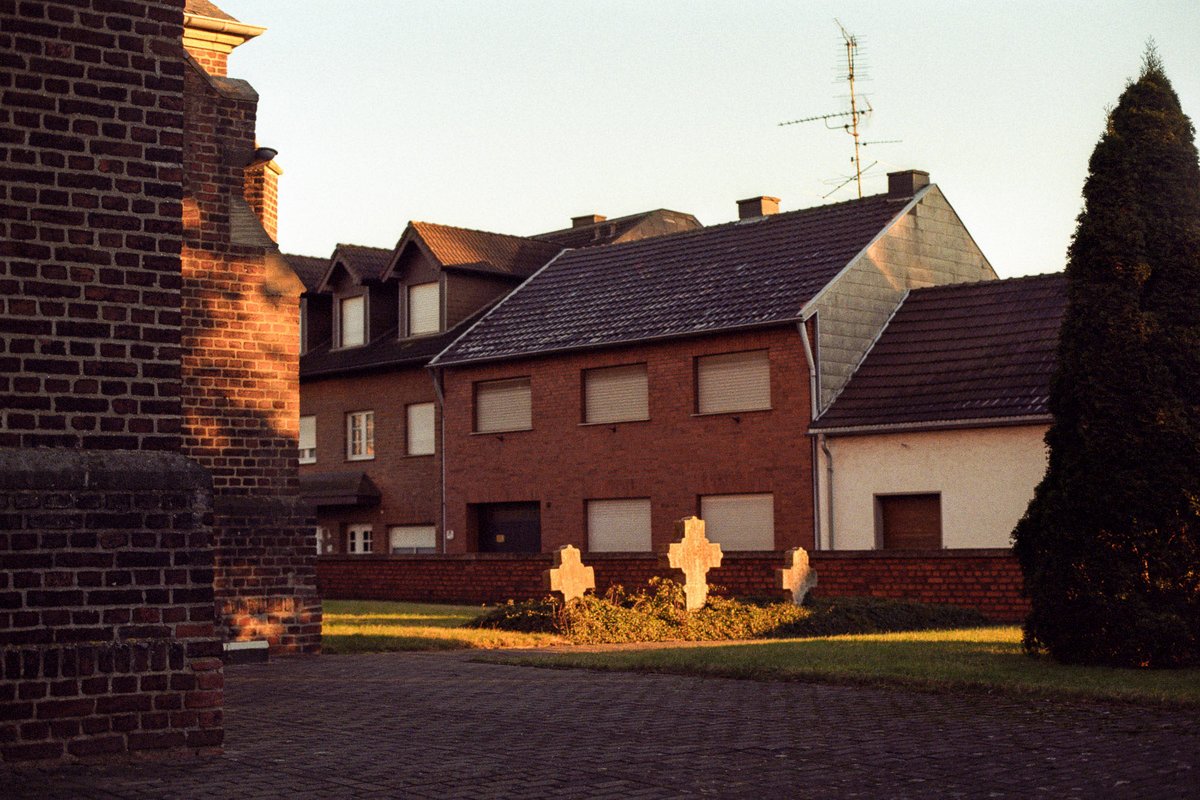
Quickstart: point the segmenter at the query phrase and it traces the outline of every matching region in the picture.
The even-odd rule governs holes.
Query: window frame
[[[317,419],[316,415],[300,415],[300,428],[298,438],[298,463],[302,465],[313,464],[317,463]],[[303,448],[304,434],[303,436],[304,422],[307,419],[312,420],[312,448]],[[305,456],[305,449],[311,450],[311,455]]]
[[[442,301],[443,293],[440,279],[416,284],[405,284],[403,297],[404,309],[404,329],[406,337],[414,337],[435,335],[443,330],[442,315]],[[413,331],[413,290],[432,287],[436,290],[435,309],[436,322],[432,330]]]
[[[531,376],[525,375],[498,379],[492,379],[474,382],[472,388],[473,434],[488,435],[519,432],[533,430],[532,393],[532,383]],[[501,428],[489,428],[485,430],[480,428],[479,401],[481,387],[509,383],[516,384],[521,382],[525,384],[528,400],[528,415],[529,421],[527,427]]]
[[[437,451],[436,403],[429,401],[418,403],[413,403],[405,405],[405,455],[411,457],[418,457],[435,455]],[[413,409],[429,406],[429,450],[425,452],[413,452]]]
[[[337,343],[335,349],[347,349],[365,346],[369,341],[369,292],[364,292],[339,296],[335,305],[335,329],[337,336]],[[362,302],[362,311],[361,342],[353,344],[346,344],[343,308],[345,303],[359,298]]]
[[[373,525],[368,523],[353,523],[346,526],[346,553],[353,555],[365,555],[373,553]],[[356,550],[355,544],[359,546]]]
[[[345,461],[360,461],[371,460],[375,459],[374,442],[374,410],[369,410],[346,412],[345,432],[346,440]],[[354,419],[360,416],[363,420],[361,427],[363,434],[362,438],[363,452],[358,454],[353,452],[356,443],[355,436]]]
[[[769,348],[754,348],[754,349],[697,355],[693,359],[693,385],[694,391],[693,416],[700,416],[747,413],[773,410],[773,401],[771,387],[771,365]],[[713,410],[704,410],[702,406],[701,379],[702,366],[705,362],[712,363],[717,359],[748,355],[761,353],[765,363],[766,373],[766,405],[741,405]]]
[[[635,362],[623,364],[582,369],[580,380],[581,404],[581,425],[599,425],[650,421],[649,384],[648,366],[647,362]],[[620,370],[632,370],[640,367],[643,383],[645,406],[645,415],[604,419],[589,419],[589,381],[593,376],[597,376],[602,373]]]

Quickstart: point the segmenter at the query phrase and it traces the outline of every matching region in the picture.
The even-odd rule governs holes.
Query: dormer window
[[[365,296],[359,294],[358,296],[342,298],[339,303],[339,347],[352,347],[364,345],[366,338]]]
[[[407,292],[407,335],[414,336],[435,333],[441,329],[440,318],[440,297],[439,284],[434,282],[408,286]]]

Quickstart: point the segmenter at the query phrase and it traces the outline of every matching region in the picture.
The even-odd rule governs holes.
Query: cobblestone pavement
[[[224,757],[165,763],[15,769],[0,775],[0,796],[11,798],[323,798],[755,798],[953,798],[957,797],[1140,798],[1200,797],[1200,722],[1193,713],[1109,705],[1065,704],[892,690],[528,668],[471,663],[461,654],[392,654],[279,660],[227,669],[226,750]]]

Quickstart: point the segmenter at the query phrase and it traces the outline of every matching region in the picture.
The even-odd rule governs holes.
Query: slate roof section
[[[392,249],[370,247],[350,244],[338,244],[332,259],[344,264],[348,271],[359,281],[373,281],[381,279],[389,263],[392,253]]]
[[[444,269],[469,271],[524,278],[529,276],[560,252],[563,248],[552,243],[524,237],[475,230],[424,222],[412,221],[410,226]]]
[[[693,215],[666,209],[658,209],[582,226],[563,229],[535,235],[533,238],[549,241],[566,248],[577,249],[672,234],[700,228],[701,224]]]
[[[281,254],[304,284],[306,291],[311,292],[318,291],[323,278],[329,267],[329,258],[306,256],[295,254]]]
[[[207,0],[186,0],[185,9],[186,13],[222,20],[237,22],[238,20]]]
[[[627,243],[567,251],[524,284],[432,362],[441,365],[501,359],[797,321],[804,306],[909,205],[878,196],[741,221]]]
[[[926,426],[949,423],[1048,416],[1049,383],[1056,363],[1058,335],[1066,304],[1066,282],[1063,273],[1047,275],[918,289],[910,292],[846,386],[829,408],[810,426],[812,430]]]

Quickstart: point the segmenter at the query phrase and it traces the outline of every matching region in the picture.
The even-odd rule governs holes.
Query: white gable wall
[[[876,548],[876,495],[941,493],[943,548],[1009,548],[1011,531],[1024,512],[1046,470],[1045,425],[1021,426],[827,437],[826,442],[833,459],[833,549],[864,550]],[[823,547],[830,547],[828,495],[823,486],[820,498]],[[822,453],[820,468],[824,482],[826,461]]]
[[[816,298],[809,308],[817,313],[819,331],[817,353],[820,377],[819,410],[824,410],[839,393],[880,332],[908,289],[926,286],[996,279],[996,274],[936,185],[926,188],[915,205],[864,252]],[[897,212],[904,207],[897,201]]]

